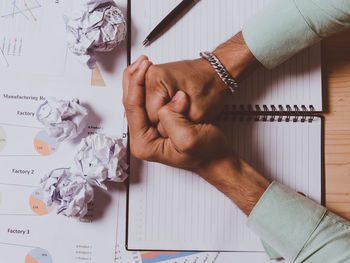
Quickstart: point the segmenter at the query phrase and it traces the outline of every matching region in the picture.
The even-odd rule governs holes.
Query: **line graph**
[[[23,37],[19,35],[18,37],[16,36],[11,36],[7,35],[9,36],[3,36],[0,40],[0,68],[6,68],[10,67],[10,61],[12,57],[16,57],[18,58],[22,56],[23,46]]]
[[[0,0],[0,24],[1,28],[0,37],[0,69],[4,69],[8,68],[21,59],[23,51],[25,35],[38,29],[42,21],[43,7],[46,5],[43,5],[42,0]]]
[[[9,67],[9,63],[5,55],[3,48],[0,47],[0,62],[3,67]]]
[[[17,17],[17,16],[21,16],[27,20],[31,20],[37,23],[38,19],[34,14],[34,10],[37,9],[41,8],[42,6],[38,0],[12,0],[8,3],[8,7],[6,13],[1,14],[0,17],[3,19],[13,19]]]
[[[17,72],[28,72],[56,74],[63,72],[66,61],[65,53],[67,48],[65,38],[66,33],[64,21],[62,18],[65,11],[69,6],[71,1],[49,0],[0,0],[0,71]],[[55,50],[59,50],[59,52],[52,52]]]

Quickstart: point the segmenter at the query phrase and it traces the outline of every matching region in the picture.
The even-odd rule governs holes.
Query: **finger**
[[[160,109],[159,114],[160,123],[168,136],[173,143],[175,147],[179,150],[186,148],[188,143],[191,143],[191,139],[196,136],[196,128],[195,124],[190,121],[186,118],[184,114],[179,112],[180,109],[183,109],[184,105],[188,108],[188,100],[186,95],[183,91],[178,91],[172,101],[168,104]]]
[[[174,95],[168,92],[172,90],[167,87],[167,81],[164,81],[162,76],[163,74],[161,70],[158,66],[151,66],[149,70],[146,75],[146,109],[149,119],[151,123],[155,124],[159,122],[158,113],[159,109],[169,102]]]
[[[133,74],[142,61],[147,60],[148,60],[148,57],[144,55],[141,55],[136,61],[129,66],[130,72],[130,74]]]
[[[128,88],[130,80],[131,75],[129,74],[128,69],[130,68],[127,68],[124,70],[122,83],[123,91],[123,102],[124,106],[126,104],[126,100],[128,96]]]
[[[133,74],[131,74],[128,78],[128,82],[126,86],[126,103],[130,106],[144,106],[145,96],[145,90],[144,86],[145,76],[147,70],[151,64],[151,62],[147,60],[143,60],[138,66]]]
[[[169,103],[170,99],[169,95],[165,89],[158,89],[156,90],[152,89],[148,89],[149,85],[146,84],[146,108],[149,119],[152,124],[158,123],[159,121],[158,112],[162,107],[168,103]]]
[[[169,138],[163,138],[158,135],[151,140],[150,140],[145,144],[139,144],[137,148],[133,147],[133,142],[131,139],[131,150],[133,155],[137,158],[153,162],[158,162],[163,164],[177,167],[181,167],[181,164],[183,157],[174,147],[173,143],[171,142]],[[148,131],[155,131],[155,128],[151,127]]]
[[[143,55],[142,55],[132,64],[125,69],[123,75],[123,100],[124,102],[127,97],[128,93],[128,89],[126,88],[130,85],[129,84],[131,77],[135,72],[142,62],[142,61],[147,60],[148,60],[148,57]]]
[[[171,101],[169,106],[170,106],[172,111],[178,113],[185,114],[187,113],[189,108],[189,104],[185,94],[184,93],[179,91],[176,94]],[[168,135],[161,122],[158,122],[157,128],[159,132],[162,137],[166,138],[169,136]]]
[[[132,80],[134,83],[132,84],[140,85],[144,86],[145,82],[145,79],[146,73],[149,68],[152,64],[153,63],[148,60],[142,60],[139,64],[136,71],[133,74],[133,76]]]
[[[145,74],[147,70],[152,63],[147,60],[143,60],[139,65],[135,72],[131,77],[127,89],[127,95],[125,105],[126,113],[128,120],[130,134],[133,138],[133,136],[138,136],[145,133],[149,127],[148,119],[144,108],[145,94],[144,82]]]

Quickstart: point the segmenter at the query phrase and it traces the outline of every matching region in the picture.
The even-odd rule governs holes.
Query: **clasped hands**
[[[212,124],[231,96],[226,86],[208,62],[202,59],[182,61],[153,66],[146,56],[142,56],[124,71],[123,84],[123,101],[129,125],[130,145],[131,153],[137,158],[154,162],[159,162],[164,164],[194,172],[213,185],[233,201],[242,211],[248,215],[269,185],[269,181],[256,171],[244,161],[234,154],[226,137],[220,129]],[[251,73],[259,64],[245,43],[241,31],[232,38],[218,47],[214,52],[232,75],[238,80]]]
[[[202,60],[185,61],[153,66],[146,56],[142,56],[124,71],[123,84],[124,93],[123,100],[129,125],[130,143],[131,152],[135,157],[145,160],[161,163],[191,171],[206,177],[210,176],[220,162],[230,157],[232,153],[226,138],[222,131],[212,124],[203,121],[213,120],[222,108],[223,102],[228,95],[220,79],[207,61]]]

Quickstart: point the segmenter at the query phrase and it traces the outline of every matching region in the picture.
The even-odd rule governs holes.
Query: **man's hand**
[[[203,59],[190,60],[175,62],[159,65],[152,65],[149,69],[146,75],[146,109],[151,123],[155,124],[159,121],[158,112],[160,108],[166,104],[172,99],[176,92],[180,90],[186,93],[190,100],[190,105],[188,115],[191,120],[195,122],[212,120],[219,114],[219,110],[222,110],[222,104],[226,98],[231,95],[226,89],[225,85],[218,76],[207,61]]]
[[[206,121],[210,121],[216,118],[223,109],[223,105],[229,101],[232,95],[224,83],[219,77],[208,61],[201,59],[189,60],[151,66],[146,75],[146,108],[149,119],[152,124],[156,124],[159,120],[158,112],[161,107],[168,103],[178,90],[184,91],[187,95],[189,99],[189,108],[188,115],[189,119],[195,122]],[[217,48],[214,52],[233,77],[239,81],[254,70],[258,62],[248,48],[240,32],[232,38]]]
[[[232,154],[230,147],[223,133],[212,124],[198,124],[191,121],[185,116],[189,106],[187,95],[182,91],[177,91],[170,102],[158,110],[160,124],[168,136],[167,138],[161,136],[156,127],[152,126],[147,116],[145,108],[145,75],[151,64],[147,58],[143,56],[125,70],[123,82],[124,95],[123,100],[129,125],[130,145],[131,153],[137,158],[157,162],[184,169],[197,173],[236,203],[248,215],[270,183],[246,163]]]
[[[158,112],[161,125],[169,137],[165,138],[160,135],[156,127],[152,126],[147,116],[145,108],[145,75],[151,64],[146,57],[143,56],[125,70],[123,83],[124,95],[123,102],[125,107],[129,125],[130,143],[131,153],[138,158],[150,161],[159,162],[176,167],[199,173],[203,171],[208,171],[220,160],[232,155],[231,151],[224,135],[219,129],[210,124],[196,124],[186,118],[184,114],[188,111],[189,105],[188,99],[185,93],[181,91],[174,93],[172,100],[166,105],[161,107]]]

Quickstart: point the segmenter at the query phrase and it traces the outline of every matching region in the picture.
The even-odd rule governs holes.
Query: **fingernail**
[[[134,65],[130,66],[130,70],[134,70],[138,67],[140,63],[141,57],[140,57],[132,64]]]
[[[181,91],[177,91],[177,92],[173,98],[172,97],[172,102],[176,102],[180,97],[181,95]]]
[[[135,61],[138,62],[142,59],[142,56],[141,56]]]
[[[145,69],[145,68],[147,65],[147,61],[142,61],[142,63],[139,63],[137,67],[137,71],[139,71]]]

